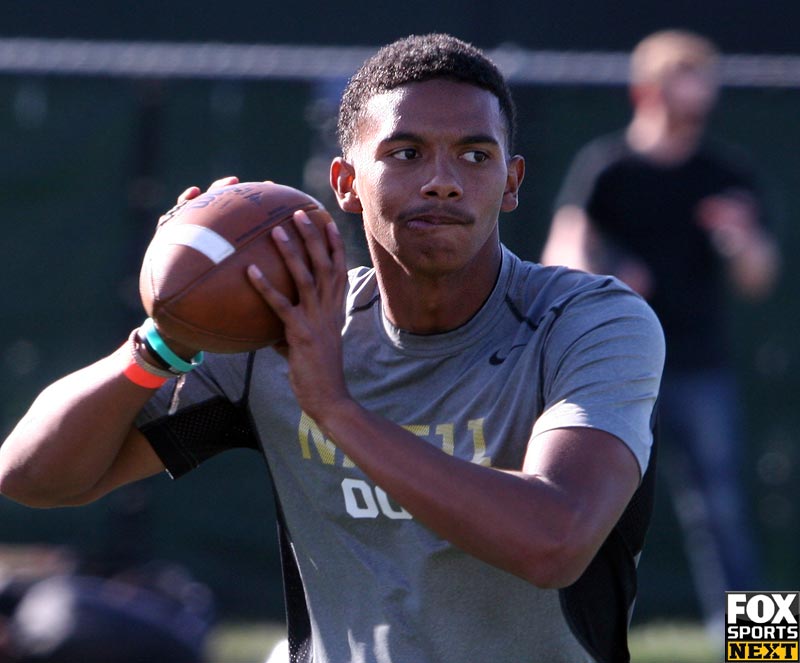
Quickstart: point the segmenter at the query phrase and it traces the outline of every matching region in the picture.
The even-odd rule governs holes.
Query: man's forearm
[[[121,374],[116,356],[112,355],[55,382],[43,391],[0,448],[0,492],[13,499],[37,506],[54,505],[71,500],[94,487],[111,468],[129,434],[134,417],[152,394],[152,390],[135,385]]]
[[[446,454],[411,433],[350,401],[331,409],[319,424],[343,452],[413,517],[453,544],[480,559],[543,587],[563,586],[576,580],[605,537],[584,523],[586,512],[568,492],[536,475],[484,467]]]

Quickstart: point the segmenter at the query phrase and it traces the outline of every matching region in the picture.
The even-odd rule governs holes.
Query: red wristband
[[[158,389],[174,376],[153,366],[148,370],[149,365],[140,356],[138,351],[136,330],[133,331],[127,341],[121,346],[117,352],[121,364],[120,368],[123,375],[134,384],[149,389]]]
[[[154,389],[159,388],[170,379],[149,373],[132,360],[130,364],[127,365],[123,371],[123,375],[136,385],[147,388]]]

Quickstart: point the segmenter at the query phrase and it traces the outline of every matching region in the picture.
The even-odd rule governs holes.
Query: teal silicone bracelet
[[[200,351],[188,362],[177,355],[169,348],[161,337],[156,328],[153,319],[148,317],[140,329],[152,348],[170,367],[171,372],[178,374],[188,373],[202,363],[204,359],[204,353]]]

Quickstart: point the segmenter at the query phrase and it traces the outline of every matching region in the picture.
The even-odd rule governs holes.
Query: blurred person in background
[[[743,435],[739,401],[729,358],[725,309],[726,281],[742,296],[757,300],[769,294],[778,276],[779,258],[775,241],[764,224],[764,211],[753,172],[739,153],[708,138],[705,130],[719,92],[717,49],[708,39],[686,31],[666,30],[650,35],[637,45],[631,57],[630,95],[634,115],[625,130],[593,140],[574,159],[556,201],[556,210],[541,262],[616,275],[650,303],[663,325],[667,342],[666,362],[660,401],[664,436],[665,473],[683,530],[698,597],[710,631],[721,639],[725,590],[755,590],[762,581],[739,474]]]

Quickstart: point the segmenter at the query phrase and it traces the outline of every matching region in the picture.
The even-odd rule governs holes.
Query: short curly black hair
[[[421,82],[441,78],[472,84],[493,93],[499,101],[501,112],[507,124],[507,144],[509,151],[513,148],[516,129],[516,110],[508,84],[496,65],[476,47],[450,35],[441,33],[434,33],[425,35],[411,35],[384,46],[365,62],[349,81],[343,93],[338,117],[338,138],[342,153],[346,155],[356,141],[357,127],[367,102],[374,96],[412,82]]]

